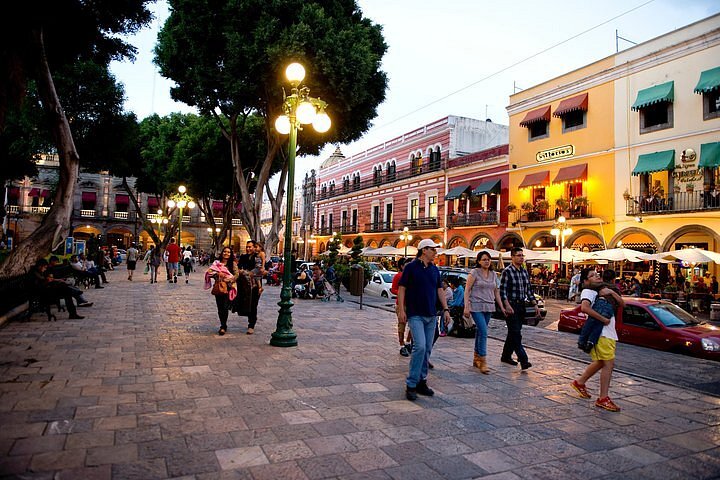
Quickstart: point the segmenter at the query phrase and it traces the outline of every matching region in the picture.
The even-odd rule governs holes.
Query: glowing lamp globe
[[[176,206],[176,202],[173,200],[168,200],[167,204],[169,208],[174,208]]]
[[[299,84],[304,79],[305,75],[305,69],[301,64],[297,63],[291,63],[286,69],[285,73],[288,80],[293,84]]]
[[[298,121],[302,124],[311,124],[315,120],[317,113],[315,107],[310,102],[304,101],[299,104],[297,108],[296,113]]]
[[[181,185],[178,187],[178,191],[181,193],[185,193],[186,191],[186,187],[182,185]]]
[[[279,133],[284,135],[289,134],[291,126],[290,125],[290,121],[287,115],[281,115],[276,119],[275,124],[275,128]]]
[[[320,133],[326,132],[330,129],[331,125],[331,119],[324,111],[317,114],[313,122],[313,126],[316,131]]]
[[[196,205],[194,201],[189,201],[187,206],[188,206],[189,209],[193,209],[197,206]]]
[[[186,207],[187,206],[187,202],[185,200],[181,200],[177,202],[177,206],[182,209]]]

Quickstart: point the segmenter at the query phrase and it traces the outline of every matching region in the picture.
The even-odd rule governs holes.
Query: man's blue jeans
[[[480,356],[486,356],[487,352],[487,332],[492,313],[490,312],[470,312],[476,326],[475,347],[475,352]]]
[[[437,318],[436,316],[412,316],[408,318],[408,325],[411,331],[413,339],[413,348],[409,366],[409,374],[406,380],[407,387],[415,388],[419,382],[427,378],[428,368],[428,360],[431,353]]]

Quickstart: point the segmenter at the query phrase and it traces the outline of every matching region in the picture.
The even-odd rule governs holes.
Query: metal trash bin
[[[362,296],[365,284],[364,281],[364,270],[362,266],[358,265],[352,265],[350,269],[349,290],[350,294],[354,296]]]
[[[710,310],[710,320],[715,321],[720,321],[720,303],[711,303]]]

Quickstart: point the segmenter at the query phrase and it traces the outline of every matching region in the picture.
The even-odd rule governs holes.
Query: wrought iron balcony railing
[[[480,212],[465,214],[449,214],[447,221],[447,227],[453,227],[475,226],[484,225],[497,225],[499,220],[497,211],[490,211],[486,212]]]
[[[720,192],[715,190],[711,191],[697,191],[675,192],[666,196],[655,196],[651,195],[632,197],[626,201],[626,214],[631,216],[644,215],[670,214],[680,212],[690,212],[704,210],[716,210],[720,209]]]
[[[376,222],[372,223],[366,223],[364,231],[370,233],[385,232],[389,232],[394,231],[394,222]]]
[[[439,218],[435,217],[420,217],[422,218],[407,219],[401,220],[402,226],[404,227],[408,227],[409,230],[416,230],[431,229],[438,228],[440,224]]]

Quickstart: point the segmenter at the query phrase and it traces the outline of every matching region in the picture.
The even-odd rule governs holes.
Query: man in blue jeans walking
[[[446,326],[451,320],[442,285],[438,268],[434,265],[433,261],[437,254],[436,248],[440,245],[429,239],[424,239],[418,245],[418,253],[415,260],[405,265],[398,289],[398,323],[408,323],[412,334],[414,345],[409,366],[409,372],[406,382],[406,398],[411,401],[415,401],[418,395],[433,396],[434,392],[427,384],[428,360],[431,353],[436,324],[436,302],[441,303],[443,311],[443,320]]]

